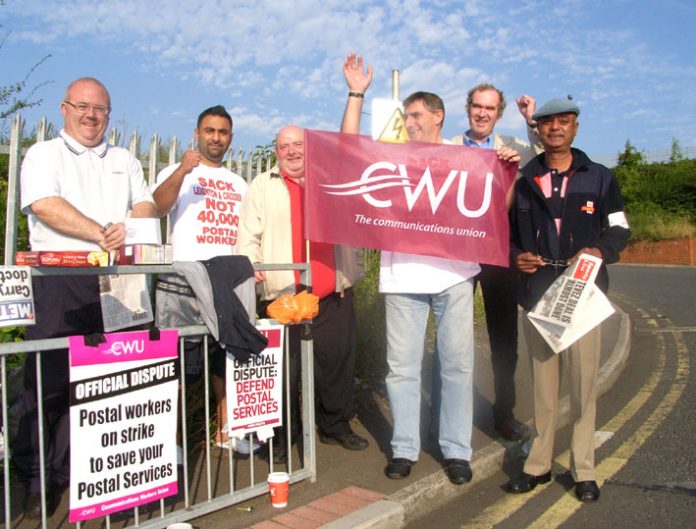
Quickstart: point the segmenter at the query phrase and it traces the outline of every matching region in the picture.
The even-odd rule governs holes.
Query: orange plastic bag
[[[319,299],[317,296],[306,291],[293,295],[287,294],[280,297],[267,306],[267,312],[270,317],[277,320],[283,324],[295,323],[300,323],[301,321],[313,319],[318,313],[318,305]]]

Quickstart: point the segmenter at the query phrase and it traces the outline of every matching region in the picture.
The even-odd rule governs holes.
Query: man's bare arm
[[[347,57],[343,65],[343,71],[350,93],[365,94],[372,80],[372,71],[371,66],[367,65],[367,70],[363,72],[363,62],[362,57],[352,52]],[[346,105],[342,121],[341,132],[359,134],[362,108],[364,97],[349,96]]]
[[[130,215],[130,217],[135,218],[156,218],[160,216],[157,206],[153,203],[148,201],[143,201],[145,202],[140,202],[133,205]]]
[[[186,175],[190,173],[195,167],[199,165],[201,156],[199,151],[189,150],[185,152],[179,167],[154,191],[153,196],[159,212],[159,216],[166,215],[172,209],[178,198],[183,181]]]
[[[53,229],[65,235],[82,240],[92,242],[99,244],[104,238],[104,227],[92,219],[84,215],[65,199],[61,197],[48,197],[36,201],[30,205],[31,212],[36,215],[39,220]]]

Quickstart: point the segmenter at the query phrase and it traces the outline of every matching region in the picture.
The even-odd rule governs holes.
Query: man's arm
[[[543,153],[543,147],[540,142],[536,128],[536,122],[531,118],[536,110],[536,103],[535,99],[528,95],[524,95],[516,100],[517,106],[527,125],[528,138],[531,144],[528,144],[522,140],[515,137],[507,136],[500,137],[505,144],[497,149],[498,157],[504,160],[513,161],[518,161],[518,167],[517,178],[521,177],[521,169],[538,154]],[[506,202],[508,209],[512,207],[516,182],[515,180],[506,195]],[[516,153],[516,157],[512,155],[512,152]]]
[[[238,255],[246,255],[253,264],[263,263],[262,252],[261,247],[264,229],[261,217],[263,213],[262,200],[263,190],[259,187],[260,181],[254,180],[251,184],[242,201],[237,236],[236,251]],[[265,273],[262,271],[255,271],[255,276],[256,282],[260,282],[265,281]]]
[[[532,97],[525,94],[516,100],[517,106],[527,125],[527,133],[530,147],[528,153],[520,153],[523,159],[520,164],[521,168],[532,158],[537,154],[540,154],[544,150],[538,135],[536,120],[535,122],[532,117],[536,111],[536,100]]]
[[[130,215],[130,217],[135,218],[156,218],[160,216],[158,209],[154,203],[148,201],[144,201],[133,205]]]
[[[341,128],[341,133],[348,133],[359,134],[362,109],[365,94],[372,80],[372,69],[368,64],[366,72],[363,71],[363,61],[361,56],[357,56],[353,51],[347,57],[343,65],[343,72],[349,89],[349,93],[359,94],[363,94],[363,97],[353,96],[349,95],[346,105],[342,121]]]
[[[530,96],[526,94],[516,99],[517,106],[521,114],[525,119],[527,126],[533,129],[536,128],[536,123],[532,117],[536,110],[536,103],[535,99]]]
[[[34,202],[29,206],[32,213],[42,222],[51,228],[65,235],[78,239],[96,243],[105,251],[113,251],[120,247],[125,240],[125,226],[121,223],[114,224],[107,228],[102,226],[92,219],[84,215],[65,199],[61,197],[47,197]]]
[[[624,211],[623,199],[617,181],[611,172],[605,168],[609,182],[601,203],[601,211],[608,212],[603,215],[601,233],[594,247],[583,248],[568,262],[573,263],[581,253],[587,253],[603,259],[605,264],[612,264],[619,260],[620,253],[628,243],[631,233]]]
[[[191,150],[185,152],[179,167],[162,183],[157,187],[153,193],[153,197],[159,211],[160,216],[167,215],[176,202],[178,198],[183,181],[186,175],[190,173],[195,167],[199,165],[201,157],[200,152]]]

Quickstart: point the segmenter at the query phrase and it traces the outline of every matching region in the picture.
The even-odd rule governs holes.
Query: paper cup
[[[289,479],[289,474],[285,472],[273,472],[268,475],[267,479],[272,505],[275,508],[283,508],[287,506],[288,501]]]

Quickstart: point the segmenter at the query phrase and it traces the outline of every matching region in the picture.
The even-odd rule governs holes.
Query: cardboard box
[[[105,267],[109,265],[109,253],[101,251],[42,251],[34,252],[17,252],[15,259],[15,264],[25,266],[51,266],[74,267],[89,267],[100,266]]]

